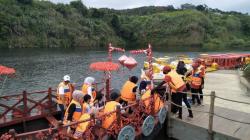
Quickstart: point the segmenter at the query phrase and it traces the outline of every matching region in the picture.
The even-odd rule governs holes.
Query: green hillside
[[[201,5],[191,8],[174,9],[172,6],[164,7],[146,7],[124,10],[86,8],[80,1],[75,1],[68,4],[54,4],[48,1],[28,0],[0,0],[0,48],[46,47],[86,47],[90,48],[97,47],[104,47],[110,42],[118,46],[127,47],[140,47],[144,46],[148,43],[152,43],[154,47],[163,48],[181,49],[183,47],[187,47],[191,49],[196,48],[206,50],[227,50],[232,49],[239,50],[250,50],[250,15],[233,12],[224,12],[217,9],[211,9]]]

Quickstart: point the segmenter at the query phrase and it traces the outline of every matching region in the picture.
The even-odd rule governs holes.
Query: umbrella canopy
[[[15,74],[15,69],[11,68],[9,68],[5,66],[0,65],[0,75],[10,75]]]
[[[100,71],[117,71],[119,68],[119,64],[111,62],[94,62],[96,63],[92,63],[90,66],[90,69]]]

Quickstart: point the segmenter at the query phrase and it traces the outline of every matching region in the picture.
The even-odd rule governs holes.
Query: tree
[[[95,8],[93,8],[92,11],[92,17],[96,18],[100,18],[104,16],[104,13],[99,10]]]
[[[120,30],[120,26],[119,17],[115,14],[114,13],[111,21],[111,24],[115,30],[117,34]]]
[[[70,6],[72,6],[72,7],[77,9],[83,16],[86,16],[88,14],[88,10],[86,6],[80,1],[82,0],[78,0],[76,1],[72,1],[70,2]]]
[[[202,5],[198,5],[197,7],[196,5],[196,9],[200,11],[205,11],[206,9],[206,7]]]
[[[20,3],[25,4],[32,4],[32,1],[34,0],[16,0]]]
[[[195,5],[190,4],[186,3],[187,4],[182,4],[181,7],[181,9],[195,9],[196,8]]]

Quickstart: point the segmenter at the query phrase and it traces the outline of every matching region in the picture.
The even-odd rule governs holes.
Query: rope
[[[202,94],[189,92],[179,92],[185,94],[198,95],[207,96],[211,96],[211,94]]]
[[[238,101],[225,98],[217,96],[214,96],[217,98],[228,101],[239,103],[250,105],[250,103],[246,102]]]
[[[174,105],[175,105],[175,106],[184,108],[197,112],[210,113],[207,111],[203,111],[194,109],[188,108],[184,106],[181,106],[172,102],[170,103]],[[169,102],[168,100],[167,102]]]
[[[225,117],[214,113],[213,115],[227,120],[240,123],[250,125],[250,122],[245,122],[232,119],[228,118]]]

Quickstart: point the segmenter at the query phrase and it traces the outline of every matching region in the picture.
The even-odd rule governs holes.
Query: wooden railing
[[[47,89],[49,90],[43,91],[27,92],[25,91],[24,90],[22,94],[20,94],[5,96],[0,97],[0,106],[2,109],[2,111],[0,111],[0,127],[2,127],[20,122],[27,120],[32,119],[32,117],[36,117],[36,118],[44,116],[48,114],[52,114],[56,112],[57,110],[56,106],[53,106],[53,102],[54,102],[56,97],[55,95],[55,91],[50,88]],[[11,114],[12,116],[11,117],[7,114]],[[37,108],[37,111],[33,110]]]

